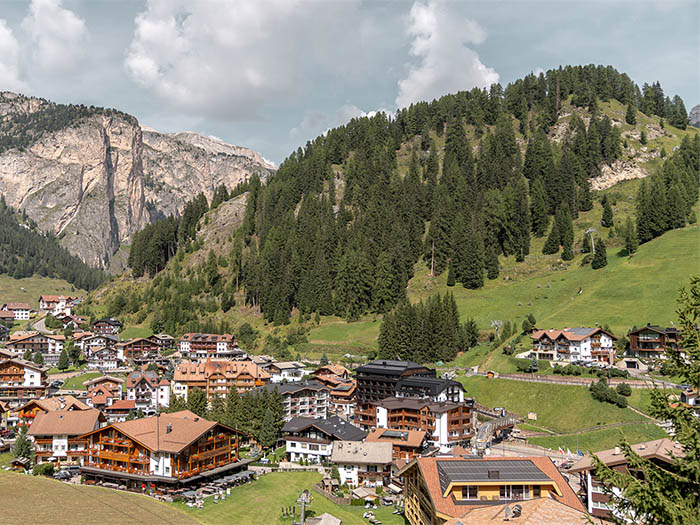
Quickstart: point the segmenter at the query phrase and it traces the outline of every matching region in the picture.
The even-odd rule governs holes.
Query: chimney
[[[613,455],[619,455],[621,454],[621,450],[619,446],[617,446],[614,448]]]
[[[166,434],[168,434],[172,432],[172,424],[168,423],[166,427]]]

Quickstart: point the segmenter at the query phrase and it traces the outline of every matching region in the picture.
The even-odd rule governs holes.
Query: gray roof
[[[392,462],[392,444],[388,442],[381,443],[377,442],[343,441],[338,441],[334,443],[331,457],[331,461],[335,463],[360,464],[388,464]]]
[[[505,481],[510,482],[539,481],[550,481],[549,477],[529,460],[483,460],[481,461],[437,461],[436,463],[442,492],[444,493],[451,482]]]
[[[296,417],[287,422],[282,429],[283,432],[291,433],[300,432],[313,427],[322,432],[330,437],[340,440],[353,441],[361,441],[367,436],[367,432],[362,430],[345,420],[337,416],[333,416],[327,419],[318,419],[302,417]]]
[[[281,394],[286,394],[295,393],[305,389],[318,390],[326,390],[331,391],[328,387],[317,381],[311,380],[303,381],[281,383],[271,383],[255,388],[252,392],[259,392],[264,389],[273,392],[276,390]]]
[[[452,386],[457,387],[464,392],[464,388],[459,382],[452,380],[440,378],[435,378],[416,376],[409,376],[399,379],[395,387],[396,392],[404,393],[408,395],[417,390],[423,391],[432,397],[438,396],[443,391]]]
[[[383,359],[381,360],[377,360],[357,368],[355,372],[360,373],[373,374],[377,373],[383,375],[401,375],[406,371],[412,369],[422,369],[426,367],[411,361],[387,360]]]

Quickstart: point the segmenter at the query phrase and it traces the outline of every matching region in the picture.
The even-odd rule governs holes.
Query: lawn
[[[86,388],[83,384],[83,382],[99,377],[103,375],[101,372],[87,372],[87,373],[77,376],[69,378],[61,387],[62,390],[86,390]]]
[[[202,523],[213,524],[234,523],[238,525],[251,525],[281,523],[291,523],[291,518],[282,519],[282,507],[297,506],[297,513],[300,505],[295,502],[300,492],[305,489],[312,491],[312,486],[320,480],[322,476],[314,472],[298,472],[296,473],[273,473],[261,477],[255,482],[232,489],[232,494],[226,501],[214,504],[211,497],[207,499],[203,510],[191,509],[180,503],[170,504],[177,509],[182,510]],[[317,516],[327,511],[343,521],[343,525],[366,524],[362,517],[364,507],[339,506],[313,491],[313,499],[306,517]],[[375,511],[376,517],[386,525],[407,523],[402,516],[392,514],[392,507],[383,507]]]
[[[139,338],[145,338],[153,335],[153,331],[149,327],[136,325],[131,325],[126,328],[119,334],[122,339]]]
[[[587,388],[578,386],[523,382],[503,379],[489,379],[478,376],[457,378],[464,384],[468,396],[475,397],[478,402],[489,407],[503,407],[526,418],[529,411],[537,412],[537,419],[532,424],[560,433],[568,433],[600,425],[623,422],[647,421],[644,417],[627,408],[623,409],[608,403],[602,403],[593,399]]]
[[[39,295],[76,295],[85,296],[88,292],[76,288],[66,281],[57,279],[35,276],[29,278],[15,279],[3,273],[0,277],[0,303],[5,302],[26,302],[36,309],[38,308]]]
[[[6,466],[10,465],[13,458],[13,456],[12,452],[2,452],[4,453],[0,453],[0,467]]]
[[[566,269],[554,270],[557,256],[542,256],[536,246],[541,240],[533,243],[532,255],[523,263],[517,264],[509,260],[503,261],[503,270],[498,280],[486,281],[484,288],[477,290],[467,290],[460,286],[448,288],[455,297],[462,318],[474,318],[481,330],[490,329],[493,320],[515,320],[518,326],[529,313],[534,313],[539,328],[560,328],[568,326],[581,326],[608,325],[615,334],[624,334],[635,325],[640,326],[648,322],[668,326],[676,320],[675,305],[679,288],[687,285],[690,275],[697,271],[697,262],[700,255],[700,245],[697,241],[700,234],[698,225],[668,232],[659,238],[641,246],[633,257],[619,257],[614,249],[608,249],[608,267],[598,270],[580,266],[581,254]],[[446,274],[431,279],[426,268],[419,265],[415,276],[409,284],[409,297],[414,301],[446,290]]]
[[[151,498],[122,491],[79,485],[71,485],[51,479],[24,475],[10,472],[0,471],[0,494],[2,494],[2,517],[0,521],[4,524],[48,523],[55,524],[108,524],[121,525],[127,523],[172,524],[197,524],[196,520],[177,509]]]
[[[48,375],[63,373],[72,372],[77,370],[81,370],[86,368],[87,364],[83,364],[76,367],[77,366],[70,366],[65,370],[61,370],[56,367],[50,368],[47,372]]]
[[[641,424],[626,425],[616,428],[605,429],[588,432],[577,435],[535,437],[527,439],[530,443],[548,448],[556,449],[560,447],[569,449],[573,452],[580,450],[584,453],[588,451],[597,452],[615,447],[624,437],[629,443],[633,444],[662,438],[667,436],[663,429],[654,424]]]

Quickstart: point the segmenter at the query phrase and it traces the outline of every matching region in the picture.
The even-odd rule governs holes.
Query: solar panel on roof
[[[382,437],[390,438],[395,439],[407,440],[408,436],[408,432],[396,430],[386,430],[382,435]]]
[[[444,492],[451,482],[468,482],[487,481],[491,479],[499,479],[499,481],[515,482],[530,481],[550,481],[550,478],[529,460],[475,460],[471,461],[438,461],[437,466],[441,488]]]

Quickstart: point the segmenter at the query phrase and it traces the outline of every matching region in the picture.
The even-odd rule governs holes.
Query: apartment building
[[[680,340],[680,333],[678,329],[674,328],[664,328],[648,324],[644,327],[628,332],[629,344],[628,355],[635,357],[651,359],[656,359],[665,358],[666,350],[677,350]]]
[[[126,399],[134,401],[136,410],[141,410],[144,414],[149,415],[155,414],[160,407],[167,408],[170,403],[170,383],[166,378],[161,378],[153,371],[136,371],[129,374],[126,379],[126,384],[127,392]]]
[[[276,391],[283,396],[284,420],[289,421],[296,417],[308,417],[320,419],[325,419],[328,417],[329,395],[329,389],[324,385],[316,381],[310,380],[297,382],[276,384],[269,384],[258,388],[257,390],[265,389],[269,391]]]
[[[287,422],[282,429],[286,446],[287,455],[290,461],[295,462],[304,461],[312,463],[325,463],[330,461],[334,441],[361,441],[367,436],[366,432],[337,416],[333,416],[327,419],[320,419],[304,417],[296,417]]]
[[[47,373],[48,367],[38,365],[20,358],[14,358],[6,359],[0,358],[0,400],[12,405],[16,405],[27,402],[33,399],[41,398],[46,396],[48,388],[48,380]]]
[[[86,410],[64,410],[44,412],[39,412],[31,425],[27,434],[36,446],[36,463],[50,462],[56,464],[68,464],[81,465],[87,453],[87,441],[82,435],[97,429],[107,423],[105,417],[99,409],[88,409]]]
[[[270,382],[271,376],[251,361],[241,361],[219,360],[208,358],[204,361],[197,362],[183,361],[175,367],[173,379],[173,394],[187,399],[188,388],[198,387],[203,390],[209,399],[217,395],[225,397],[231,388],[235,388],[241,394]]]
[[[387,443],[352,441],[338,441],[333,444],[331,460],[337,466],[340,477],[340,485],[347,484],[352,487],[364,486],[368,487],[385,486],[391,482],[392,445]]]
[[[614,362],[615,350],[614,346],[617,339],[613,334],[601,328],[579,328],[566,328],[562,330],[535,330],[530,336],[533,342],[532,350],[537,355],[537,359],[570,362],[601,362],[610,364]]]
[[[183,357],[202,360],[210,358],[215,359],[228,359],[245,358],[246,354],[238,346],[235,337],[231,334],[220,334],[188,333],[183,335],[178,344],[178,350]]]

